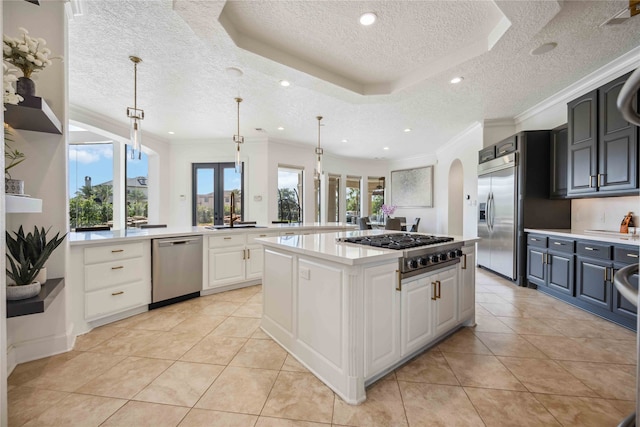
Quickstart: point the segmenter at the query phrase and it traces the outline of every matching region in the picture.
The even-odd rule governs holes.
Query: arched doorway
[[[459,159],[455,159],[450,166],[448,180],[448,235],[463,235],[463,212],[464,206],[463,183],[463,167],[461,162]]]

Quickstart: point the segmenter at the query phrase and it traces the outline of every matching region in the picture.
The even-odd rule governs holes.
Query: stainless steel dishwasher
[[[158,239],[152,239],[152,303],[148,308],[155,308],[172,303],[199,296],[203,282],[203,241],[202,236],[182,236],[177,237]]]

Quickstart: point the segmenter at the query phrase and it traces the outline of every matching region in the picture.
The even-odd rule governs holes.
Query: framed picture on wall
[[[427,166],[418,168],[394,171],[391,172],[391,204],[400,207],[433,207],[433,166]]]

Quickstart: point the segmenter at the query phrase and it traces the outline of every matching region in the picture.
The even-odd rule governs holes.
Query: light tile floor
[[[78,338],[74,351],[19,365],[9,378],[9,426],[255,426],[259,427],[343,425],[356,426],[614,426],[634,409],[635,390],[636,334],[536,291],[515,286],[481,270],[477,270],[477,327],[465,328],[368,388],[366,402],[358,406],[347,405],[259,329],[262,295],[260,285],[203,297],[155,310],[99,328]]]

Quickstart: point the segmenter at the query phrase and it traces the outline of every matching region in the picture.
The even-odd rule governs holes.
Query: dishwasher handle
[[[202,241],[201,237],[190,238],[186,238],[182,237],[183,238],[167,239],[157,239],[157,247],[168,247],[176,245],[188,245],[192,244],[201,243]]]

